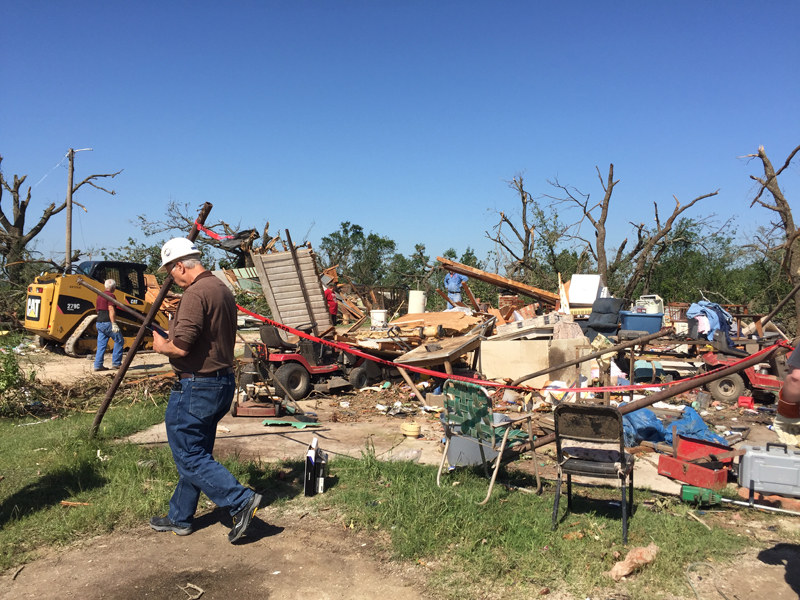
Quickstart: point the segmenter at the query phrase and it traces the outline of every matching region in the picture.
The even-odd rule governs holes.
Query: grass
[[[362,460],[338,459],[331,465],[338,482],[325,499],[343,514],[345,525],[358,529],[387,531],[391,538],[390,552],[397,558],[435,564],[431,584],[444,598],[466,598],[465,589],[472,589],[475,596],[483,597],[487,589],[504,588],[503,598],[538,596],[543,588],[564,589],[582,598],[614,587],[614,582],[604,575],[616,561],[615,550],[624,556],[627,549],[622,547],[620,509],[608,502],[619,498],[617,489],[573,487],[573,492],[583,495],[575,499],[573,512],[565,517],[566,499],[562,500],[558,529],[551,532],[553,490],[546,488],[542,497],[496,488],[487,506],[476,505],[485,496],[487,481],[478,474],[464,469],[446,477],[442,489],[435,486],[435,468],[397,462],[380,462],[367,453]],[[686,516],[689,506],[674,503],[662,512],[654,512],[642,503],[652,497],[649,493],[635,491],[636,513],[629,523],[629,548],[654,542],[661,549],[656,560],[626,584],[631,598],[657,597],[665,593],[689,594],[683,572],[689,563],[711,559],[716,563],[732,559],[750,540],[730,530],[715,526],[711,532]]]
[[[290,507],[295,502],[334,510],[321,512],[355,530],[378,533],[377,539],[386,539],[385,551],[397,559],[416,561],[431,566],[429,581],[433,593],[445,598],[525,598],[538,595],[543,588],[568,591],[579,597],[594,596],[615,586],[605,575],[617,559],[614,552],[627,553],[621,543],[620,507],[608,503],[619,499],[617,489],[574,487],[578,495],[573,512],[565,517],[566,499],[562,503],[558,530],[551,532],[552,487],[541,496],[508,491],[498,486],[486,507],[475,504],[485,496],[487,483],[480,473],[462,469],[446,476],[442,489],[435,486],[435,468],[407,462],[381,462],[369,451],[360,460],[341,458],[332,460],[330,492],[313,500],[298,498],[303,466],[301,462],[266,464],[230,457],[223,462],[242,483],[266,492],[273,505]],[[165,395],[142,401],[121,400],[108,411],[96,440],[87,438],[93,414],[73,411],[60,418],[34,424],[43,417],[0,420],[0,535],[0,571],[33,559],[41,548],[66,544],[81,538],[143,525],[153,514],[164,514],[177,476],[168,447],[147,448],[119,441],[124,437],[163,420]],[[685,516],[690,507],[673,501],[657,513],[644,504],[652,495],[636,490],[636,511],[630,523],[628,548],[656,543],[661,549],[656,560],[623,585],[631,598],[657,598],[669,593],[690,595],[683,572],[689,563],[710,560],[717,564],[728,561],[753,540],[715,522],[712,532]],[[776,517],[750,512],[747,519],[769,521]],[[89,506],[65,507],[61,501],[84,502]],[[207,510],[204,497],[199,508]]]

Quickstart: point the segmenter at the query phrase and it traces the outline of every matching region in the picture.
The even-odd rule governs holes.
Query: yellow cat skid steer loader
[[[27,331],[37,336],[40,344],[50,343],[62,345],[66,354],[73,357],[83,357],[96,351],[97,330],[94,325],[97,315],[95,305],[98,295],[76,282],[79,276],[102,291],[106,279],[113,279],[117,285],[114,295],[119,301],[146,316],[152,304],[145,301],[146,286],[144,276],[146,265],[135,263],[103,261],[89,261],[79,264],[74,274],[45,273],[35,278],[34,282],[28,286],[24,324]],[[116,311],[116,321],[125,339],[125,350],[131,346],[141,324],[121,310]],[[155,324],[168,330],[168,318],[160,311],[156,313]],[[143,341],[142,349],[152,348],[152,334],[148,333]],[[109,348],[113,347],[113,341],[109,341]]]

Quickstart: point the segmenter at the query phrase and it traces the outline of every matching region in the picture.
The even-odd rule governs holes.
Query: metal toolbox
[[[746,453],[740,458],[739,467],[739,485],[754,492],[800,497],[800,449],[790,448],[783,444],[768,443],[764,446],[744,446]]]

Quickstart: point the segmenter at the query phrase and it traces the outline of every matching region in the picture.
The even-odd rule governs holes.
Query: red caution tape
[[[205,233],[210,237],[218,241],[221,240],[233,239],[236,236],[230,235],[222,236],[211,230],[207,228],[202,224],[195,221],[195,224],[199,230]]]
[[[627,391],[648,390],[654,387],[670,387],[677,384],[704,376],[706,373],[666,383],[619,386],[576,388],[538,388],[522,386],[513,386],[493,381],[448,374],[423,368],[400,364],[376,357],[360,350],[349,344],[339,343],[319,338],[274,321],[266,317],[256,314],[238,305],[238,309],[244,313],[258,320],[298,336],[366,359],[388,367],[407,370],[439,379],[451,379],[485,386],[518,390],[524,392],[546,390],[559,393],[588,392],[603,392],[607,391],[619,393]],[[732,366],[758,355],[765,354],[776,346],[785,347],[793,351],[792,346],[782,340],[771,346],[767,347],[756,353],[726,366]]]

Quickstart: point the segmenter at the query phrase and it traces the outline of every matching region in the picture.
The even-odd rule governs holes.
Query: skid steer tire
[[[275,378],[290,394],[292,399],[296,401],[305,398],[309,393],[311,388],[310,381],[310,373],[300,364],[291,362],[281,366],[275,373]],[[276,393],[281,396],[285,393],[281,387],[277,384],[276,389]]]
[[[741,376],[737,373],[733,373],[707,384],[707,388],[714,399],[720,402],[728,403],[737,401],[739,396],[743,395],[745,391],[745,384]]]

